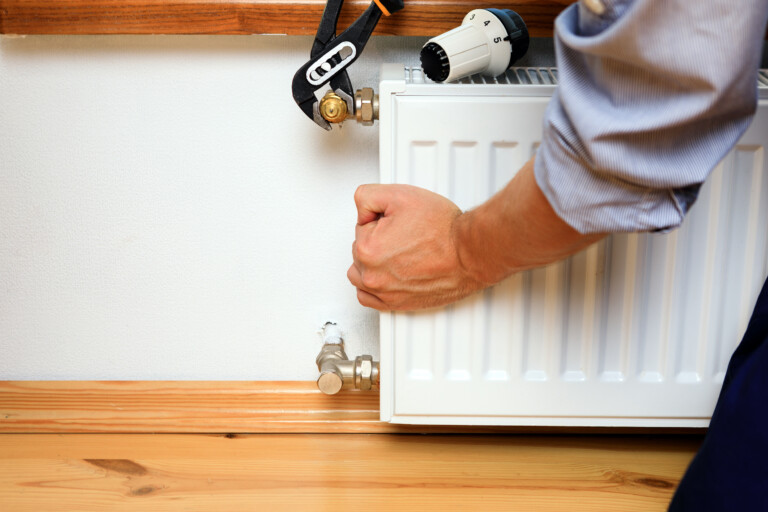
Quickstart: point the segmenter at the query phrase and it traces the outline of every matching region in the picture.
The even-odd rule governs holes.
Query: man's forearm
[[[453,228],[453,235],[460,261],[465,270],[476,280],[491,285],[516,272],[548,264],[571,255],[602,238],[605,234],[582,235],[558,217],[536,183],[533,170],[534,159],[530,159],[507,186],[483,204],[457,218]]]

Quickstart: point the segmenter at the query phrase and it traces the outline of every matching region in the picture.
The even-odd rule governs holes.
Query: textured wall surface
[[[290,90],[292,75],[308,56],[312,38],[268,36],[172,36],[46,37],[0,38],[0,379],[315,379],[314,360],[321,342],[316,332],[329,318],[338,321],[346,333],[350,355],[378,352],[378,314],[360,307],[346,278],[356,217],[352,196],[357,185],[378,179],[378,130],[352,124],[328,134],[306,119],[293,102]],[[422,39],[374,38],[351,73],[355,87],[376,85],[381,61],[416,63]]]

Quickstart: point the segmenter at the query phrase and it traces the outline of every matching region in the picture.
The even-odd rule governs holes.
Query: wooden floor
[[[4,511],[271,511],[275,510],[446,511],[460,510],[583,511],[664,511],[681,476],[700,443],[699,436],[469,436],[365,434],[267,434],[252,435],[144,434],[0,434],[0,509]]]

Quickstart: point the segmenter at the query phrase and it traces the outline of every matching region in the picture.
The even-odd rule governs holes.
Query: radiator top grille
[[[558,85],[558,72],[556,67],[512,67],[503,74],[497,77],[491,78],[480,75],[473,75],[451,83],[465,84],[538,85]],[[420,67],[405,67],[406,82],[410,84],[416,84],[435,83],[424,75]],[[768,69],[759,69],[757,87],[762,90],[768,89]]]
[[[557,68],[535,67],[512,67],[503,74],[497,77],[486,77],[478,74],[463,78],[457,81],[450,83],[467,84],[536,85],[558,85]],[[410,84],[430,84],[437,83],[427,78],[420,67],[405,67],[406,78],[406,82]],[[765,83],[768,84],[768,78]]]

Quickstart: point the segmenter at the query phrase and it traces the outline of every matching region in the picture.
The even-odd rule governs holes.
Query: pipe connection
[[[353,119],[365,126],[372,126],[379,115],[379,97],[372,88],[363,88],[356,91],[353,99],[342,92],[335,92],[329,89],[319,102],[318,109],[321,117],[330,123],[341,123],[347,119]]]
[[[331,395],[336,393],[345,388],[349,389],[368,390],[379,387],[379,362],[373,360],[372,356],[368,355],[357,356],[353,361],[348,358],[344,350],[344,345],[340,330],[334,323],[327,323],[323,329],[323,340],[324,344],[316,360],[317,365],[320,375],[317,381],[318,387],[323,393]]]

